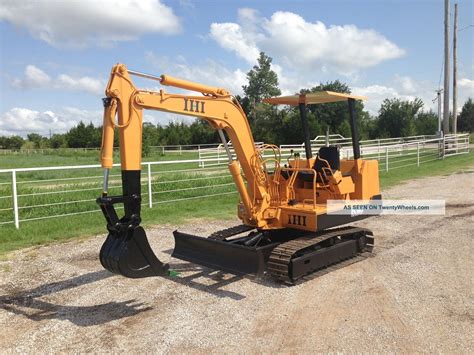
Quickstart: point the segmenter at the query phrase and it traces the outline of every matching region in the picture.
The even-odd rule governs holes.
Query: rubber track
[[[223,241],[224,240],[235,235],[249,231],[255,229],[255,227],[241,224],[243,225],[240,225],[217,231],[211,234],[208,238],[208,239],[219,240]]]
[[[308,248],[312,248],[318,244],[333,237],[351,235],[355,233],[363,232],[369,235],[373,235],[370,230],[363,228],[349,226],[335,229],[325,232],[303,236],[279,245],[272,251],[267,264],[267,272],[275,278],[286,283],[294,284],[296,280],[293,279],[289,273],[289,268],[291,260],[296,253]],[[372,246],[368,245],[368,249],[371,250]]]

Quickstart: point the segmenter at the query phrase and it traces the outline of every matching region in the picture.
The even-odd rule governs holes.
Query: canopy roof
[[[367,98],[363,96],[357,96],[353,95],[329,91],[322,91],[318,92],[297,95],[274,97],[262,100],[270,104],[280,104],[296,106],[301,103],[307,104],[318,104],[345,101],[349,99],[362,100],[366,100]]]

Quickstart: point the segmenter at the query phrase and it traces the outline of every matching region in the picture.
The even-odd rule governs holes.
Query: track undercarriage
[[[316,232],[309,232],[290,229],[280,230],[275,232],[261,231],[243,225],[230,228],[214,233],[207,238],[198,237],[176,231],[174,233],[176,244],[173,256],[183,260],[190,261],[198,264],[239,274],[254,274],[261,277],[265,271],[274,278],[284,283],[293,284],[298,280],[314,272],[366,252],[371,252],[374,245],[374,239],[371,231],[363,228],[349,226]]]

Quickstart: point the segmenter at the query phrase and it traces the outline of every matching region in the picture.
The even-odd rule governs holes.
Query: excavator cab
[[[363,97],[326,91],[265,99],[266,103],[298,106],[304,131],[305,143],[305,160],[296,155],[289,159],[287,165],[282,163],[280,149],[273,145],[256,146],[246,116],[237,99],[226,90],[163,75],[159,77],[127,69],[122,63],[113,67],[106,90],[101,157],[104,174],[104,191],[97,201],[107,221],[108,236],[100,251],[100,261],[107,270],[131,278],[169,275],[169,265],[160,261],[152,251],[141,223],[141,143],[143,110],[148,109],[190,116],[207,121],[218,133],[226,150],[229,162],[228,167],[239,195],[238,214],[242,224],[213,233],[206,238],[178,231],[174,231],[175,246],[172,256],[201,265],[238,274],[262,275],[266,272],[281,281],[291,283],[316,270],[372,249],[374,240],[371,231],[363,228],[340,226],[368,216],[333,215],[328,213],[327,202],[332,199],[347,200],[380,199],[377,160],[361,160],[355,113],[355,102]],[[347,100],[352,134],[353,158],[341,160],[337,146],[322,147],[313,159],[306,112],[306,105]],[[118,127],[123,194],[119,196],[108,196],[108,178],[112,166],[114,131]],[[132,75],[158,81],[162,85],[193,91],[196,95],[168,93],[163,90],[153,91],[137,88],[132,81]],[[115,208],[116,203],[124,206],[124,214],[120,219]],[[231,153],[225,134],[230,138],[235,154]]]

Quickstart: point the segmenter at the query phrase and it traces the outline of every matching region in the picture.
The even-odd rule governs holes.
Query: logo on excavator
[[[288,215],[288,223],[289,225],[293,225],[306,226],[306,216],[296,215]]]
[[[184,111],[196,112],[201,113],[205,113],[204,108],[205,102],[191,99],[184,98]]]

